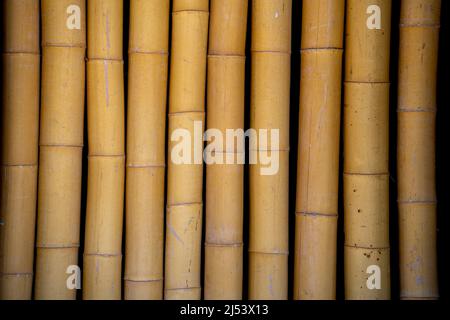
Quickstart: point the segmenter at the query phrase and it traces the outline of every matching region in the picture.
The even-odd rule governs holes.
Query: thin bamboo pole
[[[129,76],[128,85],[127,175],[126,188],[126,218],[125,299],[163,299],[163,260],[164,238],[164,189],[165,167],[166,105],[168,64],[168,47],[170,0],[133,0],[130,4]]]
[[[230,150],[222,146],[213,150],[216,156],[222,157],[223,163],[207,165],[206,180],[206,232],[205,255],[205,299],[212,300],[242,300],[243,259],[243,164],[238,164],[237,160],[245,151],[236,147]],[[208,129],[218,129],[226,138],[226,129],[244,129],[245,64],[245,52],[248,4],[248,0],[212,0],[211,5],[209,44],[208,69],[207,124]],[[226,163],[226,156],[231,156],[234,160],[233,164]]]
[[[2,134],[1,175],[0,240],[0,299],[16,299],[21,300],[30,299],[32,294],[36,201],[37,195],[38,147],[39,121],[39,97],[40,61],[39,38],[39,0],[4,0],[2,4],[2,22],[4,27],[2,61],[2,80],[3,85],[2,104]]]
[[[294,275],[294,299],[328,300],[336,298],[336,263],[338,204],[339,160],[342,62],[345,4],[345,0],[304,0],[302,14],[301,72],[298,169],[297,178],[296,241]]]
[[[348,0],[347,5],[346,58],[344,116],[344,187],[345,241],[345,299],[390,299],[389,221],[389,69],[391,6],[391,0]]]
[[[89,153],[88,166],[88,186],[84,256],[83,293],[83,299],[121,299],[121,294],[122,234],[125,162],[124,151],[124,86],[122,42],[123,6],[123,0],[88,0],[88,51],[87,74],[88,132]]]
[[[278,171],[273,175],[263,175],[261,169],[266,166],[260,162],[250,166],[250,232],[249,255],[249,298],[253,300],[278,300],[287,299],[288,277],[288,222],[289,146],[290,69],[292,0],[253,0],[252,5],[252,39],[251,114],[251,128],[258,130],[279,130],[279,147],[272,146],[273,140],[266,146],[250,146],[250,153],[256,154],[262,151],[271,150],[271,156],[279,161]]]
[[[76,290],[67,287],[67,267],[78,264],[82,163],[84,113],[86,32],[85,15],[86,9],[84,0],[43,0],[41,4],[42,12],[42,46],[43,53],[41,102],[40,157],[38,199],[38,220],[36,248],[37,252],[35,290],[35,299],[76,299]]]
[[[398,111],[398,194],[400,241],[400,295],[402,299],[437,299],[439,295],[437,279],[436,234],[436,207],[437,203],[435,181],[435,125],[437,105],[436,100],[436,88],[441,0],[403,0],[401,4],[400,38],[399,88]]]
[[[202,215],[203,164],[202,160],[203,142],[203,129],[200,134],[195,134],[195,128],[199,126],[203,128],[206,73],[206,61],[208,34],[209,0],[174,0],[173,5],[172,46],[169,99],[169,123],[167,207],[166,227],[165,262],[165,282],[164,295],[165,299],[184,299],[191,300],[200,299],[201,295],[200,267],[201,261]],[[180,128],[189,133],[188,141],[191,145],[191,160],[185,163],[174,162],[174,156],[173,151],[179,142],[172,140],[172,134],[179,132]],[[194,158],[200,158],[199,161],[193,162]]]

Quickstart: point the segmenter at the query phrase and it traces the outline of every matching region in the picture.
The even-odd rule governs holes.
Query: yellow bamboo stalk
[[[249,255],[249,298],[253,300],[278,300],[287,299],[288,277],[288,240],[289,130],[290,78],[291,24],[292,0],[253,0],[252,5],[252,49],[251,104],[251,128],[258,131],[262,129],[273,130],[279,130],[279,147],[272,150],[272,142],[262,148],[251,146],[249,151],[254,154],[265,149],[271,150],[271,155],[279,159],[279,169],[275,175],[262,175],[261,169],[265,166],[260,162],[250,166],[250,232]]]
[[[441,0],[402,0],[401,5],[400,35],[399,89],[398,110],[398,194],[400,241],[400,295],[402,299],[437,299],[439,295],[437,278],[436,235],[436,207],[437,203],[435,181],[435,125],[437,107],[436,100],[436,88]]]
[[[35,299],[76,299],[76,290],[67,287],[68,267],[78,264],[81,190],[82,160],[84,113],[86,30],[85,17],[86,8],[84,0],[42,0],[41,5],[42,11],[42,43],[43,51],[41,105],[40,156],[38,200],[38,220],[36,248],[37,252],[35,290]]]
[[[0,299],[14,299],[23,300],[30,299],[32,294],[35,223],[35,216],[37,192],[39,109],[40,60],[39,39],[39,0],[4,0],[2,4],[2,22],[5,27],[3,35],[2,74],[3,91],[2,98],[2,130],[1,175],[0,240]]]
[[[341,100],[341,83],[345,4],[345,0],[304,0],[302,14],[301,73],[298,170],[297,178],[296,240],[294,275],[294,299],[303,300],[329,300],[336,298],[336,261],[338,205],[339,159]]]
[[[121,299],[121,292],[122,234],[125,162],[124,151],[124,96],[122,43],[123,5],[123,0],[88,0],[88,52],[87,75],[88,131],[89,154],[88,165],[88,188],[84,256],[83,299]]]
[[[165,157],[166,101],[168,65],[168,47],[170,0],[132,0],[130,6],[129,74],[128,90],[127,171],[126,194],[126,216],[125,299],[163,299],[163,260],[164,238],[164,191]]]
[[[348,0],[347,5],[346,57],[344,115],[344,187],[345,243],[345,299],[390,299],[389,220],[389,72],[391,0]]]
[[[202,215],[203,208],[202,201],[203,175],[202,154],[203,138],[202,129],[200,134],[194,134],[196,124],[203,128],[204,118],[204,108],[206,73],[206,59],[208,34],[209,0],[175,0],[173,4],[172,27],[172,46],[169,99],[168,160],[167,211],[166,222],[165,265],[165,282],[164,295],[165,299],[184,299],[191,300],[200,299],[201,295],[200,265],[201,261]],[[172,140],[172,134],[179,129],[185,129],[189,134],[188,140],[191,144],[191,160],[187,163],[179,164],[174,162],[172,152],[179,142]],[[194,158],[200,158],[199,161],[193,162]]]
[[[223,157],[223,163],[208,164],[206,175],[206,232],[205,255],[205,300],[242,300],[243,252],[243,165],[237,163],[238,156],[242,156],[245,150],[235,148],[230,150],[223,146],[213,150],[215,156]],[[207,129],[215,129],[220,131],[225,138],[227,129],[244,129],[245,63],[245,53],[248,0],[212,0],[211,5],[210,30],[209,35],[208,76],[207,111]],[[234,164],[226,163],[225,156],[230,156],[234,159]]]

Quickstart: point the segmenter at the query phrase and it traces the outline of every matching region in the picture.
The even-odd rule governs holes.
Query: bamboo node
[[[64,43],[56,43],[42,42],[41,45],[44,48],[50,47],[63,48],[83,48],[85,49],[87,47],[85,43],[66,44]]]
[[[296,215],[309,216],[318,216],[332,218],[338,218],[338,214],[334,213],[329,214],[327,213],[309,212],[305,212],[299,211],[301,212],[296,212]]]
[[[168,56],[170,52],[162,50],[160,51],[145,51],[137,49],[129,49],[128,52],[129,55],[135,54],[140,55],[155,55]]]
[[[343,48],[333,47],[319,47],[317,48],[304,48],[300,49],[300,53],[306,52],[321,51],[335,51],[342,52],[344,51]]]

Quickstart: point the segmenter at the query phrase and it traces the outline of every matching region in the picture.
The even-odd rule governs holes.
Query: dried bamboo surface
[[[85,18],[86,8],[84,0],[73,1],[69,0],[43,0],[41,4],[42,20],[42,50],[43,54],[42,71],[40,139],[40,156],[38,202],[38,217],[36,249],[37,253],[35,291],[35,299],[76,299],[76,290],[67,287],[67,270],[69,266],[78,265],[78,252],[79,244],[82,162],[84,116],[86,28]]]
[[[26,300],[31,299],[32,293],[37,187],[38,153],[39,118],[40,53],[39,40],[39,0],[4,0],[2,4],[2,22],[4,27],[2,61],[2,82],[3,86],[2,103],[2,132],[1,169],[0,246],[0,299]]]
[[[250,166],[250,220],[249,265],[249,298],[253,300],[280,300],[287,299],[288,292],[288,240],[289,130],[290,82],[291,25],[292,0],[253,0],[252,5],[252,35],[251,56],[252,62],[250,123],[252,128],[258,131],[262,129],[269,130],[279,130],[279,140],[278,147],[272,140],[265,146],[250,146],[250,156],[269,150],[273,159],[278,160],[278,171],[272,175],[263,175],[262,170],[265,165],[260,162]]]
[[[297,181],[296,238],[294,284],[294,298],[301,300],[328,300],[336,298],[336,264],[339,168],[342,63],[345,5],[345,0],[304,0],[303,5],[301,57],[299,148]]]
[[[243,165],[236,160],[244,155],[245,150],[236,146],[230,150],[225,144],[211,150],[218,159],[223,159],[207,165],[206,180],[206,232],[205,255],[205,300],[242,300],[243,266],[243,183],[244,176]],[[245,68],[245,51],[247,24],[248,0],[212,0],[211,5],[210,30],[209,35],[207,113],[207,128],[213,130],[219,130],[223,137],[226,137],[226,130],[231,129],[235,130],[244,128]],[[231,157],[235,160],[231,163],[226,162],[226,157]]]
[[[345,299],[390,299],[389,218],[389,65],[391,14],[391,0],[348,0],[347,5],[346,58],[344,112],[344,190],[345,272]]]
[[[399,89],[398,106],[398,195],[400,238],[400,295],[402,299],[437,299],[439,295],[437,273],[436,232],[436,211],[437,203],[435,183],[435,145],[436,113],[437,109],[436,98],[436,89],[441,0],[402,0],[401,5],[400,35]]]
[[[126,199],[126,218],[125,299],[135,299],[142,300],[163,298],[164,218],[165,143],[166,131],[166,107],[168,64],[168,51],[170,0],[132,0],[130,10],[129,72],[128,89],[127,164]]]
[[[209,0],[175,0],[173,4],[172,25],[172,48],[170,72],[168,146],[168,165],[165,264],[165,277],[164,298],[169,300],[178,299],[196,300],[201,298],[201,254],[203,202],[202,198],[203,182],[203,160],[202,162],[206,73],[209,9]],[[171,139],[179,133],[179,128],[189,136],[191,160],[186,163],[177,163],[174,159],[172,152],[180,141]]]
[[[123,11],[123,0],[88,0],[88,51],[87,76],[88,132],[89,155],[88,160],[88,187],[84,254],[83,299],[93,300],[102,299],[121,299],[121,285],[123,205],[124,196],[125,152],[124,141],[125,137],[124,112],[124,82],[122,53]]]

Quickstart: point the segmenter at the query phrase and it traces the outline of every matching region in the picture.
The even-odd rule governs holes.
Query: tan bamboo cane
[[[206,232],[205,255],[205,299],[212,300],[242,300],[243,261],[243,162],[238,163],[238,158],[243,156],[244,152],[242,143],[240,150],[235,141],[235,147],[231,149],[224,145],[213,148],[214,155],[220,159],[218,163],[208,164],[206,175]],[[248,0],[212,0],[211,5],[209,40],[207,106],[207,129],[219,130],[223,137],[227,136],[227,129],[235,130],[244,128],[245,65],[245,54]],[[225,157],[231,157],[233,162],[227,162]]]
[[[435,181],[435,125],[437,105],[436,100],[436,88],[441,0],[402,0],[401,6],[398,118],[398,194],[400,241],[400,295],[402,299],[438,299],[436,243],[436,207],[437,203]]]
[[[173,4],[172,27],[172,46],[169,99],[168,160],[167,211],[166,220],[165,267],[165,282],[164,295],[165,299],[185,299],[190,300],[201,299],[201,282],[200,277],[202,226],[202,212],[203,164],[202,166],[204,108],[206,73],[206,61],[208,34],[209,0],[175,0]],[[176,139],[179,132],[187,133],[186,142],[190,144],[190,158],[183,162],[175,160],[177,147],[182,141]]]
[[[344,121],[344,182],[345,248],[345,299],[390,299],[389,210],[389,70],[391,0],[348,0],[347,5],[347,16]]]
[[[125,299],[163,299],[164,204],[166,104],[168,61],[168,48],[170,0],[133,0],[130,5],[129,71],[128,92],[127,161],[126,204]]]
[[[2,134],[1,175],[0,240],[0,299],[30,299],[32,294],[35,223],[35,217],[37,190],[39,111],[40,56],[39,43],[39,0],[4,0],[2,4],[2,21],[3,25],[2,80],[3,85],[2,104]]]
[[[122,234],[125,160],[124,153],[124,98],[122,38],[123,26],[123,0],[88,0],[88,52],[87,75],[88,131],[89,157],[88,164],[88,185],[83,276],[83,299],[121,299],[121,292]]]
[[[253,0],[252,5],[252,48],[251,105],[251,127],[261,133],[259,130],[279,130],[279,146],[274,145],[274,141],[269,140],[268,145],[250,146],[250,156],[257,154],[260,159],[260,152],[271,150],[271,156],[279,162],[277,173],[270,175],[262,175],[262,168],[266,167],[259,159],[258,164],[250,165],[250,200],[249,279],[249,298],[255,300],[278,300],[287,299],[288,277],[288,240],[289,130],[290,80],[291,24],[292,0]]]
[[[35,290],[35,299],[75,299],[77,291],[67,285],[67,268],[78,264],[78,258],[80,219],[81,187],[85,84],[85,56],[86,40],[85,15],[86,9],[84,0],[42,0],[41,5],[42,11],[42,41],[43,53],[41,103],[40,155],[38,205],[38,219],[36,248],[37,252]]]
[[[301,70],[300,93],[299,147],[297,181],[296,236],[294,284],[294,299],[310,299],[315,300],[336,299],[336,264],[339,168],[342,62],[345,4],[345,0],[304,0],[302,14]]]

